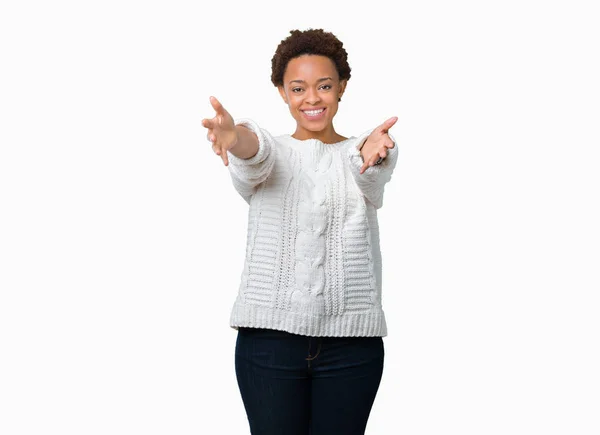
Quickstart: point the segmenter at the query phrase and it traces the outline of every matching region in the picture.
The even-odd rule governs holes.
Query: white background
[[[369,420],[367,434],[445,435],[600,434],[600,209],[600,113],[599,16],[588,1],[472,1],[366,2],[349,7],[348,2],[120,2],[3,2],[0,11],[0,434],[249,434],[234,370],[235,331],[227,325],[244,263],[247,205],[232,187],[227,169],[211,149],[200,119],[214,116],[207,97],[215,94],[235,117],[250,117],[273,134],[292,133],[295,123],[270,80],[271,56],[291,29],[324,28],[339,37],[348,51],[353,74],[334,124],[342,135],[357,135],[395,115],[400,119],[391,131],[399,143],[399,161],[380,211],[384,275],[383,302],[388,321],[384,377]]]

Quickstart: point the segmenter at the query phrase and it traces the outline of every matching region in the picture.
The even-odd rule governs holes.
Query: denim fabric
[[[252,435],[353,435],[364,434],[368,418],[382,377],[384,362],[383,337],[311,337],[275,330],[256,328],[239,328],[235,352],[235,367],[238,384],[249,422]]]

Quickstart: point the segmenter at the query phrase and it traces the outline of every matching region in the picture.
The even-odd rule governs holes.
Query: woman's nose
[[[314,104],[320,101],[320,97],[317,91],[315,90],[308,90],[306,97],[306,101],[309,103]]]

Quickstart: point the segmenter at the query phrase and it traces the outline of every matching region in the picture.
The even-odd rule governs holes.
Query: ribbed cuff
[[[258,151],[255,155],[247,159],[240,158],[228,151],[229,162],[234,165],[241,166],[253,165],[263,162],[270,151],[271,143],[266,138],[261,129],[253,120],[246,118],[241,118],[235,121],[235,125],[241,125],[248,128],[256,134],[259,142]]]

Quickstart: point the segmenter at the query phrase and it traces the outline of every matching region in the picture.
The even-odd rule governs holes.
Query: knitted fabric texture
[[[250,327],[274,329],[307,336],[387,336],[385,315],[382,306],[382,268],[377,211],[383,204],[384,187],[390,179],[397,160],[397,142],[390,136],[395,144],[381,164],[370,167],[361,175],[359,170],[363,164],[359,149],[373,130],[334,144],[325,144],[317,139],[297,140],[290,135],[272,136],[249,118],[235,120],[236,125],[244,125],[258,136],[260,146],[256,155],[248,159],[241,159],[229,153],[229,171],[234,187],[249,205],[246,256],[239,289],[230,317],[231,328]]]

